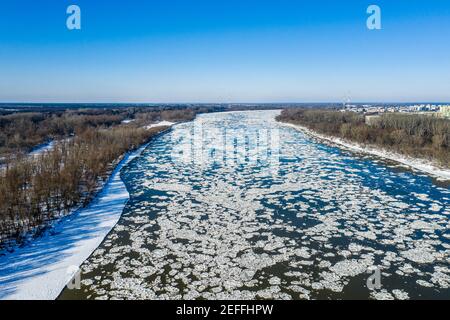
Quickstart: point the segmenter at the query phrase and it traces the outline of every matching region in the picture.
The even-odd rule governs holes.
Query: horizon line
[[[338,104],[342,105],[345,104],[349,105],[360,104],[450,104],[450,101],[357,101],[345,103],[344,102],[330,101],[301,102],[297,101],[289,102],[192,102],[188,101],[184,102],[122,102],[118,101],[106,102],[97,102],[93,101],[87,102],[6,102],[0,101],[0,105],[65,105],[85,105],[89,104],[102,105],[112,105],[110,104],[124,105],[188,105],[186,104],[207,105],[213,104],[220,105],[271,105],[278,104],[282,105],[293,104]]]

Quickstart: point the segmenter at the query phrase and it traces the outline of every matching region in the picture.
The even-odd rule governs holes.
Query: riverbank
[[[436,163],[432,162],[429,160],[409,157],[401,154],[368,145],[363,145],[353,142],[348,141],[343,139],[318,133],[303,126],[293,124],[284,122],[278,122],[284,125],[288,126],[303,132],[311,137],[319,139],[333,145],[339,146],[354,152],[360,152],[376,156],[400,163],[401,164],[411,168],[425,173],[441,181],[450,181],[450,169],[443,168]]]
[[[124,207],[129,199],[129,194],[120,176],[121,169],[141,154],[150,143],[150,141],[133,152],[127,153],[115,168],[98,196],[87,206],[62,219],[46,234],[23,247],[17,249],[13,252],[0,257],[0,299],[13,300],[45,300],[56,299],[60,293],[77,271],[79,267],[101,243],[107,235],[120,219]]]

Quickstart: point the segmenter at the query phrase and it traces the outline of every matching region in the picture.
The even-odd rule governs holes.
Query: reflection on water
[[[123,299],[363,299],[450,298],[450,246],[449,215],[450,193],[448,187],[436,185],[429,177],[392,168],[385,163],[366,157],[360,157],[314,141],[294,129],[277,124],[273,119],[277,112],[253,111],[202,115],[194,122],[179,125],[171,132],[158,138],[141,157],[130,164],[121,174],[132,196],[121,220],[105,241],[83,265],[82,290],[65,290],[60,298]],[[381,286],[368,290],[367,280],[376,276],[377,269]]]

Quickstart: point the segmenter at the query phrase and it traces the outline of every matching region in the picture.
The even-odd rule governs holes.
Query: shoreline
[[[171,126],[153,137],[138,148],[125,154],[112,171],[102,188],[86,207],[75,210],[72,214],[62,218],[51,230],[40,238],[36,239],[12,252],[0,257],[0,300],[56,300],[68,283],[78,271],[83,262],[99,247],[106,237],[118,222],[128,201],[130,196],[125,184],[120,177],[121,170],[137,157],[150,145],[154,138],[169,131]]]
[[[343,148],[353,152],[359,152],[368,154],[396,162],[411,169],[419,171],[428,175],[440,181],[450,181],[450,169],[445,169],[429,160],[418,158],[414,158],[394,152],[368,145],[362,145],[336,137],[321,134],[314,131],[303,126],[285,122],[277,122],[282,125],[290,127],[302,132],[310,136],[324,141],[329,144]]]

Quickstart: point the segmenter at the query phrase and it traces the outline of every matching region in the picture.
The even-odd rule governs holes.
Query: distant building
[[[441,106],[440,108],[440,112],[441,116],[446,118],[450,118],[450,105],[446,106]]]

